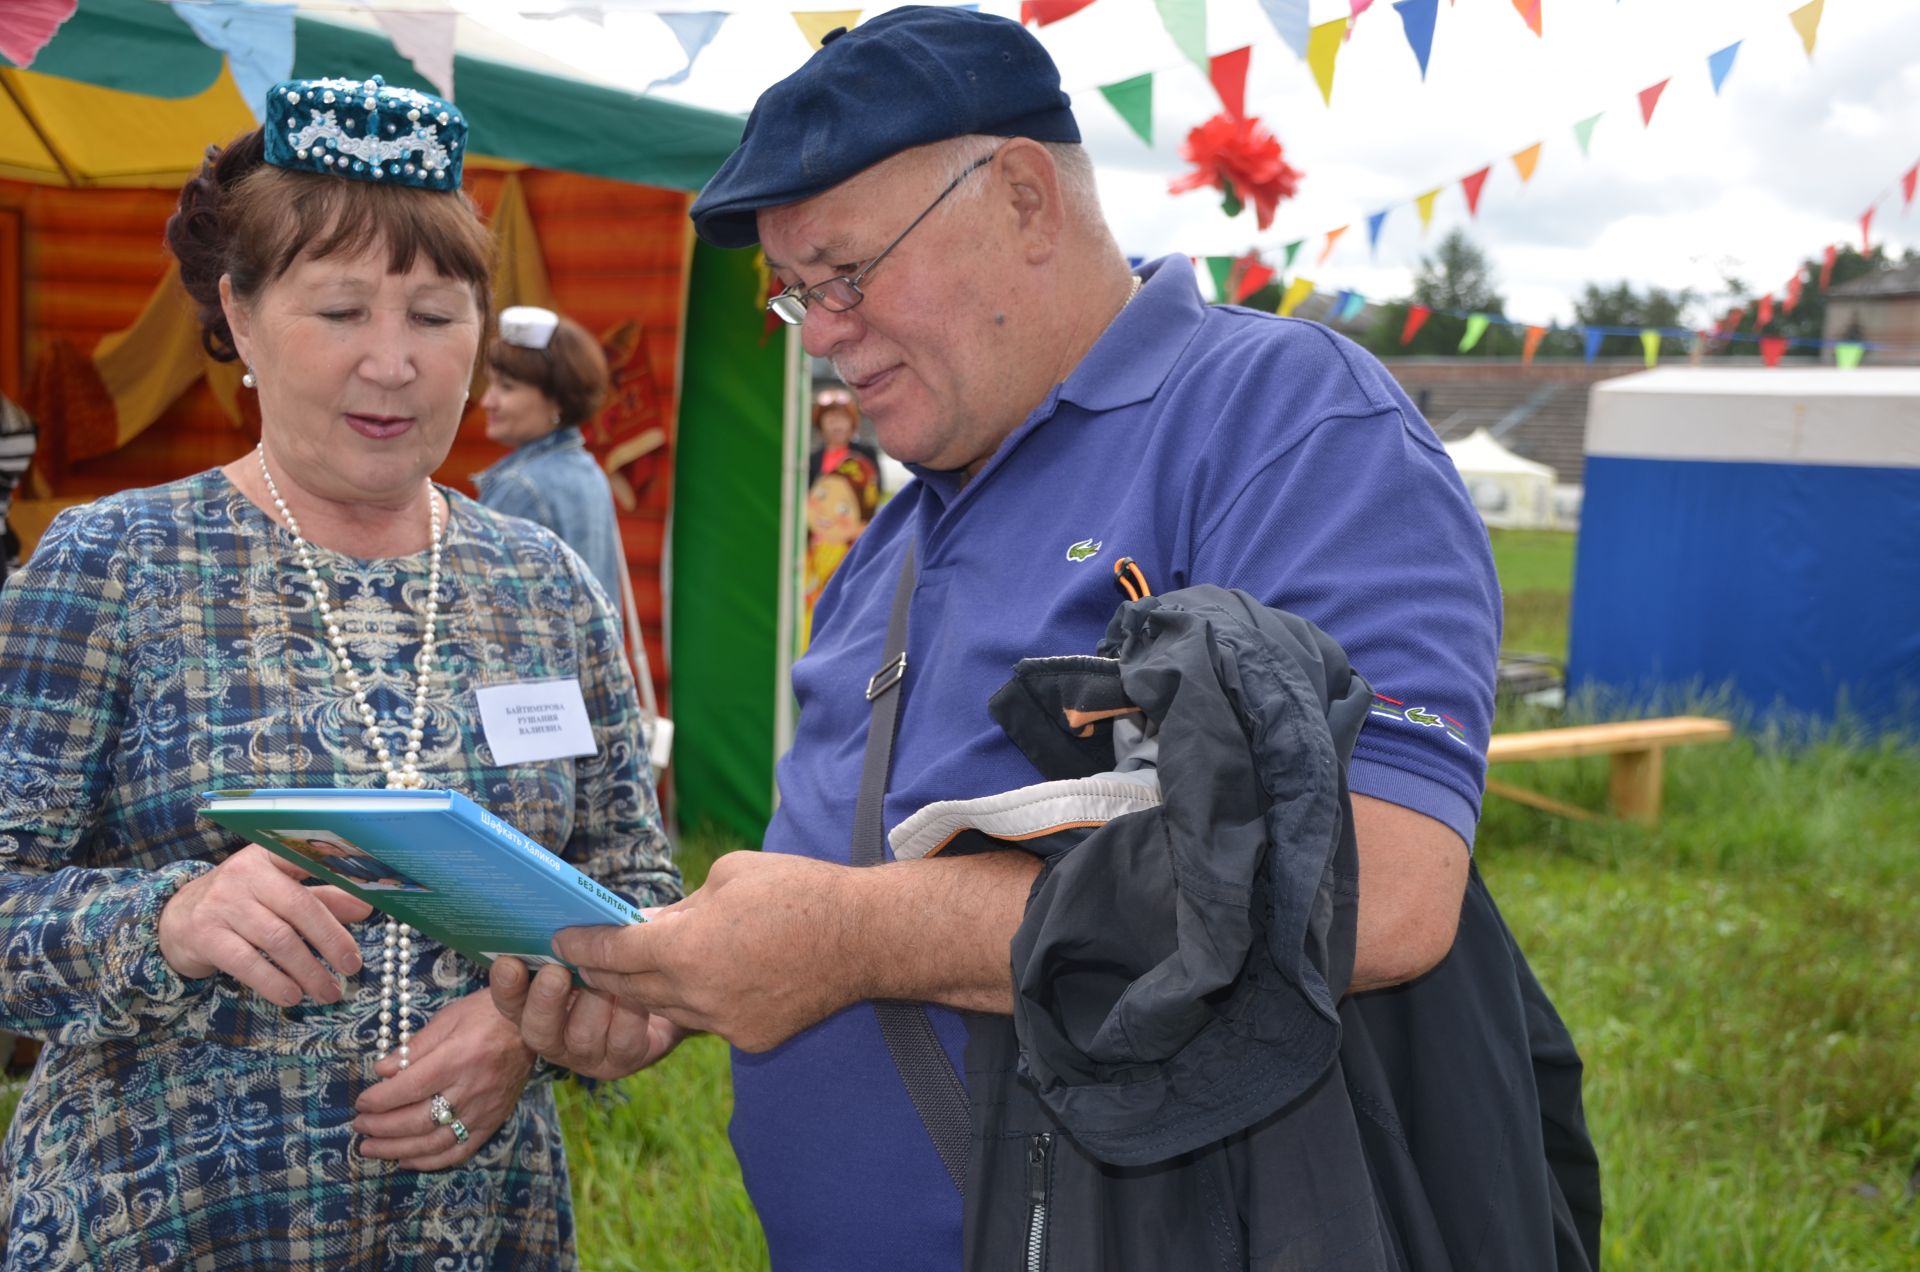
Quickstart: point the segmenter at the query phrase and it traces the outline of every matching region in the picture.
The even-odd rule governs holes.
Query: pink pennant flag
[[[37,55],[53,37],[58,28],[76,12],[78,0],[12,0],[0,8],[0,51],[16,68],[29,68]]]
[[[1433,312],[1429,307],[1416,304],[1409,308],[1399,343],[1404,346],[1409,344]]]
[[[1825,247],[1819,282],[1819,289],[1824,291],[1828,288],[1837,257],[1837,247],[1831,244]]]
[[[1767,367],[1777,367],[1789,343],[1787,337],[1775,336],[1760,338],[1759,345],[1763,363]]]
[[[1782,308],[1785,313],[1791,314],[1797,306],[1803,294],[1804,282],[1801,274],[1797,273],[1789,280]]]
[[[1860,222],[1862,237],[1862,253],[1866,254],[1871,252],[1870,230],[1875,210],[1874,206],[1869,208],[1861,215]]]
[[[1245,117],[1245,87],[1250,61],[1251,45],[1214,56],[1209,61],[1209,77],[1228,115],[1237,120]]]
[[[450,101],[454,99],[454,68],[457,14],[452,12],[413,12],[375,9],[372,15],[391,40],[397,52],[407,58],[440,95]]]
[[[1758,304],[1758,316],[1756,322],[1756,327],[1765,327],[1773,322],[1774,298],[1771,293],[1760,297]]]
[[[1491,164],[1463,178],[1461,183],[1464,191],[1469,209],[1470,217],[1477,215],[1477,205],[1484,185],[1491,171]]]
[[[1913,166],[1901,178],[1904,202],[1905,207],[1910,208],[1914,200],[1916,191],[1916,185],[1920,183],[1920,161]]]
[[[1641,91],[1638,96],[1643,118],[1643,126],[1650,126],[1651,119],[1658,101],[1664,89],[1670,81],[1663,80]]]
[[[1543,0],[1512,0],[1513,6],[1535,35],[1540,38],[1543,34],[1542,25],[1542,14]]]
[[[1327,233],[1325,244],[1317,260],[1316,264],[1324,264],[1329,257],[1340,237],[1345,233],[1349,226],[1343,225]]]

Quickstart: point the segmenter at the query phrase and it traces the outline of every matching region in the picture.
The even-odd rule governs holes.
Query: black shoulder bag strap
[[[964,1194],[969,1152],[970,1120],[967,1092],[921,1003],[896,1000],[875,1000],[873,1004],[886,1044],[913,1103],[957,1189]],[[871,866],[885,862],[883,806],[906,666],[906,634],[908,611],[916,577],[914,544],[908,543],[889,618],[883,665],[870,679],[865,693],[872,706],[853,827],[851,859],[854,866]]]

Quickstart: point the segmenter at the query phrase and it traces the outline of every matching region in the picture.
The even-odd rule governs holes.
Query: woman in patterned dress
[[[460,790],[641,905],[680,895],[651,788],[635,693],[608,608],[578,558],[549,533],[430,483],[452,442],[489,315],[489,238],[458,184],[465,125],[448,103],[374,82],[300,81],[276,86],[264,129],[213,152],[167,230],[214,356],[243,359],[260,404],[262,444],[222,468],[62,513],[0,599],[0,1027],[47,1042],[0,1153],[0,1260],[6,1268],[410,1269],[561,1268],[575,1264],[566,1166],[548,1069],[492,1006],[482,969],[424,937],[399,936],[344,892],[302,884],[279,859],[196,816],[204,791],[249,786],[432,786]],[[576,679],[598,749],[591,755],[495,764],[474,692],[488,684]]]

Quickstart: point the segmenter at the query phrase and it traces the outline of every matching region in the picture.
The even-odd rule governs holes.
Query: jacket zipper
[[[1027,1272],[1043,1272],[1045,1260],[1045,1244],[1049,1202],[1049,1171],[1052,1142],[1052,1133],[1038,1133],[1030,1138],[1027,1167],[1027,1191],[1030,1210],[1027,1246]]]

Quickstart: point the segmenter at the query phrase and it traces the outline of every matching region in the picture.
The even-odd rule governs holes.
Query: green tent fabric
[[[738,142],[745,122],[738,118],[536,72],[462,54],[455,59],[455,97],[470,124],[470,149],[478,154],[550,168],[684,191],[701,187]],[[165,5],[151,0],[82,0],[78,9],[35,60],[31,70],[121,91],[159,97],[186,97],[205,90],[219,74],[223,60]],[[388,82],[434,91],[383,35],[306,17],[296,17],[294,77],[382,75]]]
[[[772,751],[775,728],[777,661],[769,658],[781,638],[776,614],[782,571],[779,527],[787,328],[764,333],[759,340],[743,332],[739,315],[748,315],[762,329],[761,280],[752,253],[717,249],[699,242],[691,264],[690,294],[708,303],[688,308],[674,500],[672,638],[676,753],[673,782],[683,825],[711,824],[757,846],[772,811]]]

